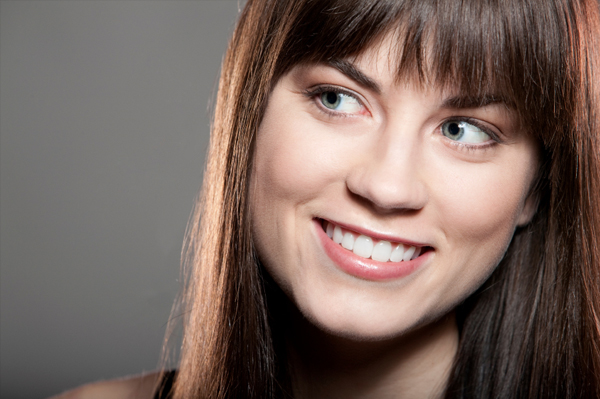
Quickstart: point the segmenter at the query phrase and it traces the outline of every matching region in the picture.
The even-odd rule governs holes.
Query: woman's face
[[[500,261],[517,226],[527,223],[536,209],[528,194],[537,166],[536,142],[523,132],[513,110],[496,101],[479,107],[479,98],[464,98],[461,94],[397,82],[393,66],[388,60],[385,44],[353,60],[340,60],[330,65],[298,66],[282,77],[274,87],[257,137],[250,190],[253,234],[258,254],[268,271],[308,319],[333,334],[364,339],[381,339],[397,336],[445,315],[482,284]]]

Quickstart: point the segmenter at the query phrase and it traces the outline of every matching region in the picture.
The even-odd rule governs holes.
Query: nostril
[[[402,164],[394,166],[384,159],[371,164],[356,168],[349,174],[346,180],[346,187],[355,199],[379,213],[385,213],[401,211],[416,211],[422,209],[428,201],[428,191],[422,175],[423,171],[419,169],[416,161],[409,164]],[[403,162],[410,162],[409,157]]]

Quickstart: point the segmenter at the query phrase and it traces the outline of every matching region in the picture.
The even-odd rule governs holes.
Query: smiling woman
[[[368,50],[354,61],[354,68],[377,84],[377,90],[369,89],[334,68],[321,65],[295,67],[278,81],[273,89],[257,137],[250,186],[252,236],[261,262],[304,316],[323,329],[337,335],[370,340],[394,338],[440,319],[482,284],[502,258],[517,226],[528,224],[536,207],[531,190],[538,164],[537,142],[519,126],[516,113],[497,103],[475,108],[447,107],[448,96],[442,90],[396,83],[394,67],[387,61],[392,49],[383,47],[376,51]],[[496,193],[497,186],[503,187],[503,196]]]
[[[191,222],[186,252],[189,281],[179,311],[186,315],[182,357],[174,389],[175,398],[210,397],[428,397],[433,398],[600,397],[599,208],[599,85],[597,80],[600,16],[597,1],[496,1],[249,0],[244,9],[224,61],[202,199]]]
[[[175,314],[185,315],[182,355],[172,392],[173,398],[278,397],[315,398],[351,397],[478,398],[600,398],[600,210],[596,203],[600,198],[600,85],[597,79],[600,42],[600,12],[597,0],[561,1],[497,1],[249,0],[241,15],[223,65],[202,197],[190,222],[185,257],[186,286]]]

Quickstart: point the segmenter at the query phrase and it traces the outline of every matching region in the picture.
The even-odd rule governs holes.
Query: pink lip
[[[362,279],[374,281],[383,281],[397,279],[408,276],[416,270],[430,258],[434,251],[429,251],[425,253],[413,260],[401,262],[380,262],[360,257],[333,242],[327,235],[321,226],[321,221],[315,218],[315,225],[316,231],[326,253],[333,262],[344,272],[351,275]]]

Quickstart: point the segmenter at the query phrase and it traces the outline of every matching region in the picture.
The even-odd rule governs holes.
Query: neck
[[[295,398],[385,398],[389,397],[416,398],[440,398],[443,394],[458,345],[458,332],[454,312],[442,319],[397,338],[380,341],[360,341],[334,336],[317,328],[298,315],[288,336],[288,343],[294,393]]]

